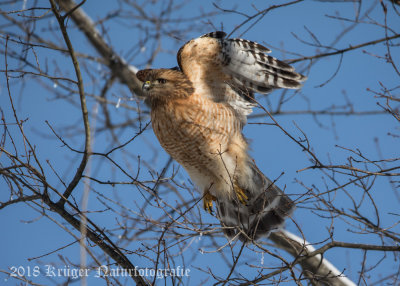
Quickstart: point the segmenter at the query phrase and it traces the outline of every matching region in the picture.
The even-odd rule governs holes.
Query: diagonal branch
[[[301,238],[285,230],[271,233],[269,239],[274,242],[275,245],[291,254],[298,262],[302,267],[305,275],[311,282],[317,285],[346,286],[356,286],[353,282],[346,277],[333,265],[320,254],[316,253],[314,248],[310,246],[308,242]]]
[[[143,286],[149,285],[144,279],[137,271],[137,267],[133,265],[125,255],[121,252],[117,246],[112,243],[96,225],[90,222],[95,228],[95,230],[91,230],[86,224],[85,226],[86,236],[93,242],[97,245],[115,261],[122,267],[128,271],[131,278],[135,281],[136,285]],[[52,211],[56,212],[78,231],[81,232],[83,223],[64,209],[64,207],[56,203],[53,203],[47,195],[43,195],[42,198],[45,203],[50,207]],[[80,210],[74,209],[78,212]]]
[[[70,16],[74,22],[85,35],[93,47],[102,57],[105,61],[106,65],[109,67],[113,74],[133,92],[140,96],[142,83],[136,78],[136,70],[131,66],[125,62],[125,60],[115,53],[112,48],[106,43],[100,33],[96,28],[94,23],[88,15],[80,8],[76,8],[79,6],[72,0],[55,0],[63,10],[67,12],[66,16]]]
[[[400,34],[395,34],[395,35],[388,37],[383,38],[360,44],[356,45],[350,45],[350,47],[334,51],[334,52],[325,53],[319,54],[312,56],[304,57],[297,59],[289,61],[290,64],[306,60],[311,60],[319,58],[331,56],[341,54],[343,54],[349,51],[358,49],[364,47],[368,46],[373,45],[395,39],[400,38]]]

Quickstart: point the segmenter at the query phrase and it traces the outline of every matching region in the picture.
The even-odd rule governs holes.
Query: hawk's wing
[[[241,120],[245,122],[247,115],[251,113],[253,105],[252,100],[254,92],[265,94],[276,88],[282,88],[297,89],[302,86],[301,82],[307,79],[306,77],[294,71],[292,66],[265,54],[270,52],[269,49],[257,43],[242,39],[226,39],[224,32],[218,31],[203,35],[186,43],[178,52],[178,63],[182,71],[194,85],[196,92],[212,98],[216,102],[226,102],[232,106],[238,113]]]

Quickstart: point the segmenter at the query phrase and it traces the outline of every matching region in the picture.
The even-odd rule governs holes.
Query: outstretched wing
[[[270,52],[269,49],[257,43],[242,39],[225,39],[225,32],[217,31],[202,36],[186,43],[178,52],[178,63],[181,69],[194,85],[197,93],[200,93],[212,98],[215,102],[226,102],[232,106],[238,113],[242,121],[250,114],[253,106],[252,101],[254,92],[265,94],[277,88],[299,89],[302,85],[302,81],[306,80],[306,77],[294,71],[294,68],[288,64],[266,54]]]

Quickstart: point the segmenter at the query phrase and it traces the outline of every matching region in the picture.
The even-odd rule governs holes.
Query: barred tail
[[[250,167],[252,171],[252,175],[253,184],[249,184],[255,189],[248,189],[242,188],[248,198],[246,205],[241,203],[235,198],[228,200],[218,200],[217,207],[217,214],[225,233],[228,238],[232,238],[238,236],[241,241],[257,240],[258,238],[268,236],[270,232],[278,229],[283,225],[285,218],[293,212],[295,206],[292,200],[286,195],[275,185],[251,162]]]

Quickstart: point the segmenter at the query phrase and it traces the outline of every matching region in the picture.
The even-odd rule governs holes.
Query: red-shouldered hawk
[[[186,43],[179,51],[177,57],[180,69],[150,69],[142,70],[137,73],[138,79],[144,82],[143,91],[151,106],[151,116],[153,129],[162,147],[178,162],[184,167],[192,180],[204,194],[203,201],[205,210],[212,213],[213,201],[216,201],[217,213],[225,234],[230,238],[238,237],[243,241],[250,241],[269,234],[269,232],[281,226],[285,219],[294,209],[294,203],[258,169],[248,153],[248,145],[242,133],[242,129],[246,122],[246,116],[251,113],[254,106],[253,92],[265,94],[276,88],[298,89],[306,77],[294,71],[293,67],[265,54],[271,52],[268,48],[251,41],[240,39],[226,39],[224,32],[218,31],[201,36]]]

